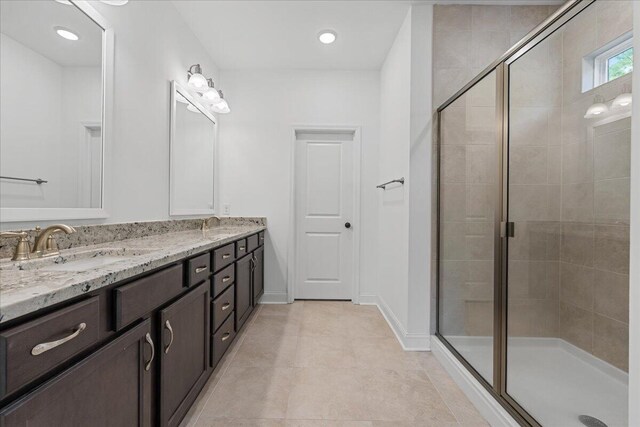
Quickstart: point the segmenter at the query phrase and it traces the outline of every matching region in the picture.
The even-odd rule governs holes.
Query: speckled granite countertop
[[[266,226],[257,224],[240,224],[212,228],[204,234],[199,230],[182,231],[78,247],[62,250],[60,256],[56,257],[18,262],[7,260],[0,261],[0,324],[27,314],[160,267],[201,252],[206,251],[266,229]],[[81,266],[83,262],[94,263],[96,258],[104,259],[104,265],[93,266],[83,271],[73,267],[71,263]],[[45,262],[47,266],[37,267]]]

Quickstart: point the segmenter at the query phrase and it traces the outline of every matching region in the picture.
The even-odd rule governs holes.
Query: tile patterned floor
[[[349,427],[484,426],[488,425],[434,357],[428,352],[404,352],[377,307],[353,305],[349,302],[327,302],[305,301],[287,305],[261,305],[254,313],[221,362],[183,422],[182,427],[217,427],[250,426],[273,427]]]

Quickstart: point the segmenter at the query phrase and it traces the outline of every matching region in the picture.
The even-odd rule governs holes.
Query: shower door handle
[[[513,222],[501,222],[501,229],[500,231],[501,237],[515,237],[515,223]]]

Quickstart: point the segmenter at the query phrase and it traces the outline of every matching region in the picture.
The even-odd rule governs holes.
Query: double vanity
[[[106,425],[127,426],[175,426],[180,423],[225,352],[250,315],[263,292],[265,222],[261,219],[233,219],[214,227],[200,227],[62,249],[59,255],[19,261],[2,260],[0,266],[0,426]]]

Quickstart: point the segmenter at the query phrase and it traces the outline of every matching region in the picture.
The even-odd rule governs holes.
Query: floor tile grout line
[[[205,401],[201,409],[197,415],[194,422],[194,426],[196,426],[206,406],[225,375],[230,367],[237,353],[236,351],[229,360],[227,365],[222,372],[218,380],[210,392]],[[249,322],[244,329],[240,338],[234,345],[234,349],[239,348],[244,341],[246,337],[246,333],[257,317],[262,309],[262,305],[258,304],[258,309],[251,318]]]
[[[438,387],[425,367],[422,367],[423,372],[424,371],[428,378],[430,382],[433,386],[445,405],[449,410],[458,424],[461,424],[461,421],[456,414],[456,413],[451,407]]]

